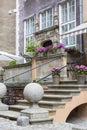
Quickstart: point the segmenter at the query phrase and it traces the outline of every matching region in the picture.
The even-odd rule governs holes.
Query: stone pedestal
[[[50,116],[49,115],[47,110],[39,107],[38,108],[34,109],[36,108],[32,108],[26,109],[21,111],[21,116],[25,116],[29,117],[29,120],[30,124],[45,124],[52,123],[53,119],[48,117]]]
[[[65,52],[64,55],[61,56],[61,67],[64,67],[63,69],[61,71],[60,76],[60,80],[67,80],[67,67],[65,67],[64,66],[68,65],[67,64],[67,54]]]
[[[41,124],[52,123],[53,119],[48,117],[50,116],[49,115],[47,110],[43,108],[40,108],[38,105],[38,100],[39,102],[42,98],[44,94],[43,88],[38,84],[36,83],[31,83],[27,85],[26,86],[24,89],[24,93],[23,91],[25,99],[27,99],[30,103],[30,107],[27,109],[21,111],[21,115],[20,116],[30,117],[29,118],[29,123],[32,124]]]
[[[7,91],[7,90],[6,86],[2,83],[0,83],[0,111],[4,111],[8,110],[8,105],[4,104],[1,102],[1,97],[2,99],[5,95]]]

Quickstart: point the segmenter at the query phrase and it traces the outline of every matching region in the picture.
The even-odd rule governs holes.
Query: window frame
[[[43,30],[52,26],[53,26],[53,8],[51,7],[52,8],[43,9],[45,10],[41,11],[39,15],[40,27],[40,28],[38,29]],[[48,19],[47,21],[48,16],[47,18],[48,14],[47,16],[48,11],[49,11],[52,10],[52,14],[51,15],[52,17],[50,26],[47,26],[47,23]],[[46,15],[46,21],[45,22],[46,26],[44,27],[42,27],[43,24],[42,15],[44,12]]]
[[[24,51],[25,53],[26,43],[27,39],[35,41],[34,33],[35,33],[35,16],[33,16],[35,15],[31,16],[25,19],[24,22]],[[33,33],[28,33],[27,35],[27,28],[26,30],[27,26],[27,21],[31,20],[33,17],[34,21],[33,23],[34,27],[33,29],[34,29],[32,32]],[[33,38],[33,39],[30,38],[34,37]],[[29,27],[28,30],[29,32]]]
[[[73,20],[69,20],[69,14],[70,16],[69,11],[69,1],[65,0],[67,1],[65,1],[60,4],[59,5],[59,15],[60,13],[59,18],[59,25],[60,29],[59,27],[60,38],[60,42],[62,42],[63,38],[61,38],[61,34],[63,37],[63,34],[67,32],[74,28],[74,27],[70,29],[69,30],[70,23],[74,23],[76,28],[76,0],[74,0],[74,5],[75,13],[74,11],[75,17]],[[62,13],[61,15],[62,11],[62,7],[66,2],[67,8],[67,14],[68,14],[67,18],[67,22],[64,22],[63,24],[62,19]],[[68,45],[67,43],[66,47],[76,46],[76,35],[75,38],[74,41],[75,39],[75,44],[70,44],[69,40],[71,36],[69,37],[70,36],[64,38],[68,38]],[[63,33],[62,31],[62,27],[67,25],[68,27],[67,31],[66,31]]]

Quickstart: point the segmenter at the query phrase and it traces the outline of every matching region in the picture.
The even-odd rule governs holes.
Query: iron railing
[[[17,74],[13,76],[3,80],[3,82],[11,79],[24,74],[35,69],[41,68],[40,67],[52,62],[56,60],[57,58],[56,56],[54,59],[49,61],[37,66],[38,67],[31,68],[33,69],[28,69],[28,70],[21,73]],[[70,65],[71,65],[71,66],[73,70],[74,71],[73,67],[72,66],[72,65],[79,64],[80,64],[81,60],[84,56],[85,53],[83,53],[85,52],[81,53],[80,57],[73,62],[68,62],[67,64],[60,68],[60,70],[61,70]],[[43,77],[38,80],[34,80],[33,82],[38,82],[45,79],[51,75],[53,74],[51,73]]]

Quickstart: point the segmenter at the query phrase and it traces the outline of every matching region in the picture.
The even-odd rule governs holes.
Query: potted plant
[[[34,57],[35,52],[36,50],[36,46],[32,40],[28,40],[26,46],[25,51],[26,51],[25,55],[28,55],[30,57]]]
[[[36,48],[36,55],[40,57],[43,57],[43,53],[45,49],[44,47],[40,47]]]
[[[86,76],[85,76],[87,73],[87,67],[84,65],[76,65],[75,67],[75,71],[77,75],[77,83],[80,84],[85,84]]]
[[[60,78],[60,68],[58,67],[52,67],[51,69],[53,81],[54,84],[59,84]]]
[[[65,51],[70,54],[75,54],[80,53],[78,49],[75,48],[77,47],[68,47],[70,48],[65,48]]]
[[[65,49],[65,45],[63,43],[59,43],[59,41],[56,45],[57,54],[58,53],[64,53]]]
[[[45,47],[42,47],[36,48],[37,55],[42,56],[40,57],[44,56],[48,56],[49,53],[52,53],[53,49],[53,46],[49,46]]]

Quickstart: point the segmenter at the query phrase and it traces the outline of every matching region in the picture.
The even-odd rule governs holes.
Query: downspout
[[[82,8],[83,8],[82,4],[82,0],[79,0],[80,4],[79,6],[80,8],[80,24],[84,23],[83,22],[83,15],[82,12],[83,14]],[[84,51],[83,50],[82,41],[82,34],[80,34],[80,42],[81,40],[80,45],[80,52]]]

